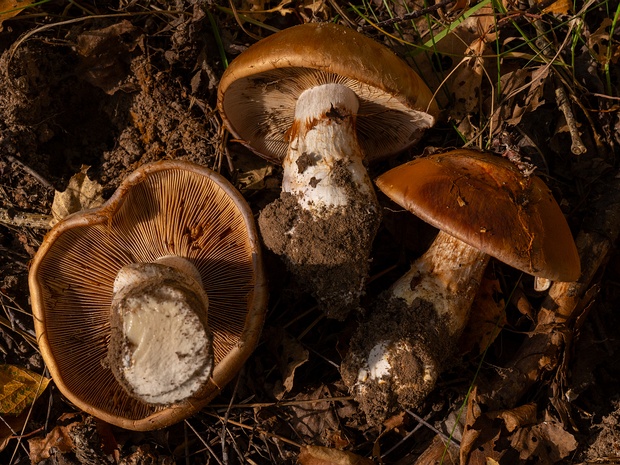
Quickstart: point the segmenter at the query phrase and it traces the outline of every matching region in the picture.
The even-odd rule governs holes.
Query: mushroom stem
[[[115,377],[130,395],[150,404],[167,405],[185,400],[200,390],[211,376],[213,366],[212,337],[207,324],[208,298],[201,284],[200,274],[193,264],[182,257],[166,256],[159,259],[154,263],[136,263],[124,266],[118,273],[114,283],[111,311],[111,336],[108,353],[108,362]]]
[[[427,251],[417,260],[413,263],[409,271],[391,286],[389,291],[393,298],[403,299],[410,307],[417,298],[433,303],[438,317],[445,320],[446,327],[450,333],[447,337],[458,337],[468,321],[470,308],[480,283],[483,274],[490,257],[486,254],[450,235],[440,231]]]
[[[363,156],[356,134],[356,115],[359,105],[357,95],[345,85],[331,83],[317,86],[304,91],[297,100],[294,122],[288,133],[290,143],[283,164],[282,196],[263,210],[259,222],[265,245],[277,254],[285,257],[288,266],[301,282],[306,284],[330,317],[343,319],[351,308],[357,305],[367,275],[369,252],[381,218],[379,206],[372,183],[363,164]]]
[[[369,319],[360,325],[351,341],[350,349],[341,366],[343,379],[351,389],[371,422],[380,423],[390,413],[399,408],[414,408],[432,390],[468,320],[470,308],[490,256],[443,232],[439,232],[435,240],[426,253],[414,262],[410,270],[395,283],[381,298],[374,308]]]
[[[359,104],[356,94],[346,86],[331,83],[322,85],[306,90],[299,96],[295,110],[295,119],[289,134],[290,141],[287,154],[283,161],[283,177],[282,190],[296,196],[301,207],[310,211],[317,217],[324,217],[339,211],[334,207],[345,207],[355,201],[355,197],[375,197],[373,187],[363,163],[363,155],[357,139],[355,123]]]

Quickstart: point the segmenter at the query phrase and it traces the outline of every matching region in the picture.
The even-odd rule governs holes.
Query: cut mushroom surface
[[[106,204],[98,209],[76,213],[57,224],[46,236],[32,263],[29,278],[35,327],[42,354],[56,384],[66,397],[83,410],[116,425],[135,430],[155,429],[174,423],[192,414],[209,401],[236,374],[257,343],[265,313],[267,294],[259,243],[252,213],[242,196],[224,178],[208,169],[187,162],[165,161],[142,166],[125,180]],[[111,308],[115,294],[114,285],[120,270],[133,264],[149,264],[170,256],[182,257],[198,272],[201,287],[208,298],[208,315],[203,315],[186,326],[172,326],[212,336],[213,372],[204,385],[187,400],[168,406],[157,406],[129,394],[107,366],[111,329]],[[186,308],[169,306],[160,311],[169,316],[188,314],[186,309],[195,307],[191,300]],[[157,325],[150,315],[130,312],[126,318],[146,318],[146,325]],[[207,369],[208,359],[202,359],[193,368]],[[164,259],[161,266],[179,267],[174,260]],[[139,332],[130,332],[129,337],[141,338]],[[177,291],[173,286],[168,293],[164,300]],[[190,353],[196,348],[185,347]],[[148,299],[141,304],[151,305]]]
[[[271,250],[282,257],[301,285],[313,294],[328,317],[344,319],[350,310],[358,307],[369,268],[369,254],[381,217],[373,185],[366,171],[365,163],[399,152],[416,143],[426,129],[434,123],[438,110],[431,93],[421,79],[406,63],[385,47],[355,31],[333,24],[310,23],[283,30],[256,43],[234,60],[223,75],[218,90],[218,108],[227,127],[234,137],[259,155],[283,166],[282,196],[261,212],[259,224],[264,243]]]
[[[522,174],[511,162],[493,155],[462,149],[418,159],[389,171],[377,178],[377,185],[395,202],[441,230],[427,252],[415,261],[408,272],[393,284],[374,306],[367,319],[360,324],[351,341],[350,349],[341,366],[342,378],[350,388],[371,422],[380,423],[397,409],[415,408],[433,388],[438,377],[445,367],[468,320],[470,309],[489,258],[494,257],[524,272],[547,279],[573,281],[580,276],[580,261],[569,227],[550,191],[539,178]],[[381,371],[373,370],[379,348],[381,353]]]

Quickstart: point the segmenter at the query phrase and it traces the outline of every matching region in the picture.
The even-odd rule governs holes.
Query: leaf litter
[[[357,317],[339,323],[320,318],[311,297],[298,292],[276,259],[267,255],[272,295],[268,324],[279,329],[265,337],[238,380],[199,415],[159,432],[137,434],[116,429],[73,411],[54,388],[45,390],[48,407],[37,401],[28,420],[18,417],[7,420],[13,431],[0,433],[2,463],[175,463],[370,463],[573,463],[616,459],[620,452],[618,437],[620,365],[620,344],[610,328],[620,323],[615,312],[620,296],[617,239],[620,227],[617,171],[618,139],[619,41],[604,2],[576,5],[576,14],[565,1],[487,6],[461,22],[471,5],[461,2],[405,22],[391,21],[425,7],[414,2],[363,2],[359,11],[339,2],[286,2],[263,0],[236,4],[243,18],[213,4],[205,10],[198,3],[179,0],[174,7],[162,3],[149,15],[141,2],[118,2],[114,9],[98,6],[67,9],[76,22],[39,31],[37,16],[2,17],[0,113],[0,207],[11,213],[0,225],[1,290],[27,310],[27,262],[41,242],[43,231],[9,223],[20,214],[61,215],[105,200],[125,176],[142,163],[164,158],[189,159],[220,170],[243,190],[256,214],[278,190],[281,172],[232,143],[222,149],[222,129],[214,107],[217,79],[224,69],[208,16],[213,16],[229,60],[254,42],[244,29],[259,37],[269,33],[260,24],[285,28],[301,21],[340,20],[387,44],[423,73],[444,108],[444,115],[419,146],[385,164],[392,166],[420,155],[423,146],[449,147],[467,144],[490,148],[545,177],[583,248],[585,275],[576,286],[557,283],[546,293],[536,293],[529,278],[493,262],[493,278],[484,280],[463,342],[463,352],[417,412],[398,412],[384,425],[370,428],[343,386],[337,369]],[[424,247],[403,233],[405,221],[381,229],[373,249],[373,279],[368,286],[365,307],[395,279]],[[35,369],[38,356],[10,326],[0,326],[0,362]],[[53,192],[77,193],[60,214]],[[12,312],[8,321],[32,328],[28,314]],[[41,5],[32,10],[45,15],[61,14],[57,5]],[[577,136],[587,150],[576,158],[569,151]],[[438,41],[424,53],[407,43],[430,43],[434,34]],[[561,85],[570,114],[561,110],[556,92]],[[551,55],[536,48],[543,30]],[[421,225],[413,226],[420,238],[433,235]],[[108,18],[87,19],[90,7]],[[460,447],[446,438],[459,430]],[[16,437],[24,426],[28,447]],[[588,352],[599,354],[597,361],[584,362]],[[459,23],[450,32],[440,35],[449,22]],[[370,166],[373,177],[387,166]],[[386,29],[365,28],[370,20]],[[25,32],[35,32],[28,40],[19,40]]]

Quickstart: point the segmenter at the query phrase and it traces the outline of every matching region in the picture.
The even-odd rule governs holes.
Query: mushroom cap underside
[[[287,134],[293,123],[297,97],[306,89],[326,83],[339,83],[349,87],[358,95],[360,106],[356,122],[359,141],[366,158],[371,160],[394,154],[416,143],[425,129],[433,125],[439,111],[430,90],[418,75],[401,59],[386,47],[351,29],[331,23],[309,23],[285,29],[261,40],[234,59],[221,78],[218,91],[218,108],[227,127],[232,134],[256,153],[279,164],[286,154],[288,146]]]
[[[267,295],[259,241],[252,213],[244,199],[226,179],[210,170],[188,162],[164,161],[142,166],[122,183],[112,197],[100,208],[71,215],[56,225],[47,235],[30,268],[29,281],[36,333],[42,354],[55,382],[63,394],[81,409],[112,424],[134,430],[151,430],[175,423],[195,412],[212,399],[237,372],[255,347],[263,324]],[[215,368],[208,385],[191,399],[168,407],[155,407],[130,397],[105,365],[110,333],[110,320],[114,278],[124,265],[141,262],[148,263],[167,255],[178,255],[186,258],[197,268],[210,301],[209,323],[214,339]]]
[[[377,186],[396,203],[435,227],[525,273],[558,281],[576,281],[580,274],[580,262],[576,246],[565,217],[549,189],[538,176],[526,176],[510,161],[493,155],[466,149],[459,149],[424,158],[420,158],[392,169],[375,179]]]

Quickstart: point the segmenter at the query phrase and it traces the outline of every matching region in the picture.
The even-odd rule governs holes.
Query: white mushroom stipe
[[[388,347],[385,341],[374,346],[369,353],[368,358],[368,368],[367,372],[369,377],[372,379],[379,379],[390,374],[391,369],[391,365],[388,358]]]
[[[114,284],[114,297],[112,305],[112,337],[108,359],[114,374],[131,395],[149,403],[167,405],[184,400],[196,393],[207,381],[211,375],[213,363],[211,335],[206,324],[207,298],[199,283],[200,276],[191,262],[179,257],[165,257],[158,263],[143,263],[127,265],[120,270]]]
[[[294,195],[303,209],[310,210],[317,216],[328,215],[336,207],[349,205],[354,194],[360,197],[374,196],[374,190],[363,163],[363,156],[357,139],[355,120],[359,105],[358,99],[354,92],[345,86],[331,83],[322,85],[306,90],[299,96],[295,109],[295,121],[291,130],[291,138],[287,155],[283,161],[283,191]],[[343,185],[335,176],[335,170],[338,165],[346,170],[358,193],[353,194],[350,186]]]
[[[313,294],[328,317],[343,320],[350,311],[358,306],[369,268],[369,251],[381,219],[380,207],[371,181],[364,166],[362,152],[357,138],[356,117],[359,106],[358,98],[350,88],[340,84],[321,84],[303,91],[296,102],[294,122],[288,131],[289,145],[283,164],[282,196],[262,210],[258,221],[265,245],[275,253],[284,257],[289,268],[300,282]]]

